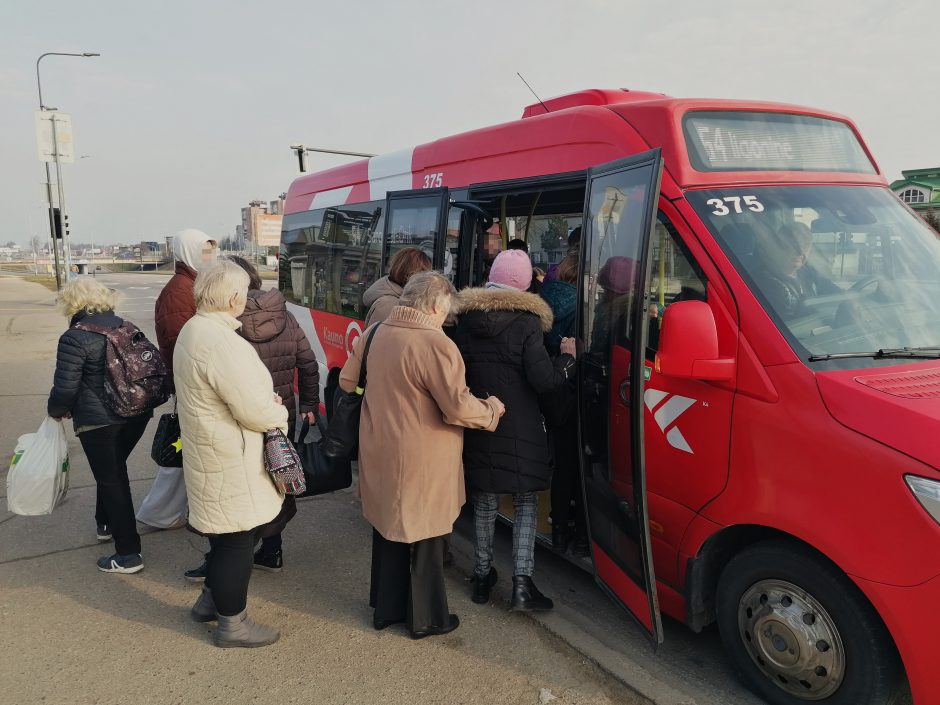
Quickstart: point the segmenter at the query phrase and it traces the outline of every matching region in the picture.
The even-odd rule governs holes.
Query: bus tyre
[[[737,554],[724,569],[717,588],[717,619],[724,647],[740,676],[756,693],[773,705],[793,705],[810,701],[836,705],[886,705],[891,702],[900,685],[902,666],[890,635],[871,605],[853,583],[824,557],[808,549],[781,540],[758,543]]]

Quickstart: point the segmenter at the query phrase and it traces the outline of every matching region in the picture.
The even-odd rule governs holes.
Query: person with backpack
[[[217,242],[199,229],[185,229],[174,235],[173,246],[175,261],[175,273],[158,296],[155,306],[155,327],[160,353],[168,371],[168,391],[174,393],[173,368],[172,360],[176,341],[184,324],[195,315],[196,309],[193,288],[197,272],[213,263],[217,257]],[[180,528],[186,524],[187,501],[181,467],[158,467],[152,487],[142,502],[137,515],[138,522],[160,529]],[[203,573],[195,576],[194,580],[200,581],[205,578]]]
[[[156,349],[133,325],[115,315],[116,293],[90,277],[80,276],[66,283],[58,298],[59,309],[70,319],[69,329],[59,338],[54,383],[47,404],[48,415],[56,419],[71,418],[97,484],[96,517],[98,541],[114,541],[114,553],[96,561],[99,571],[114,573],[136,573],[144,568],[128,476],[127,459],[141,438],[152,415],[152,409],[167,399],[163,391],[165,370]]]

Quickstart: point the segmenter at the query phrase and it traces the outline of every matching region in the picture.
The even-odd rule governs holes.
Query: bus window
[[[312,301],[308,276],[309,248],[318,238],[324,215],[324,209],[314,210],[285,216],[279,258],[279,289],[289,302],[303,306],[312,306]]]
[[[434,262],[435,245],[440,229],[442,199],[440,195],[427,196],[405,197],[389,201],[389,211],[387,216],[384,261],[386,270],[391,258],[397,251],[406,247],[418,247]]]
[[[450,208],[448,218],[444,252],[444,258],[441,267],[442,273],[450,279],[452,283],[457,284],[459,252],[459,239],[463,210],[458,208]]]
[[[707,285],[705,277],[678,237],[676,230],[664,213],[660,212],[654,228],[650,254],[651,261],[649,294],[650,308],[647,318],[648,334],[647,357],[652,360],[657,350],[662,319],[666,308],[674,302],[692,300],[707,301]]]
[[[302,304],[318,310],[360,319],[364,317],[362,306],[362,294],[379,276],[381,245],[378,226],[383,210],[377,201],[375,204],[359,204],[345,208],[328,208],[324,213],[321,225],[313,234],[313,242],[307,245],[309,276],[309,289]]]

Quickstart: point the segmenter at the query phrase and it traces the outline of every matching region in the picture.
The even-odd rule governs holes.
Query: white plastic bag
[[[141,504],[136,516],[137,520],[142,523],[160,529],[179,528],[185,524],[188,513],[188,503],[183,468],[159,467],[151,489]]]
[[[69,477],[69,463],[66,433],[62,422],[47,417],[36,433],[19,436],[7,479],[7,503],[9,511],[20,515],[29,516],[50,514],[66,495]]]

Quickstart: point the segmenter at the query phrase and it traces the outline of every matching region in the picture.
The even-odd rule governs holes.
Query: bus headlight
[[[912,492],[919,502],[935,521],[940,522],[940,482],[913,475],[905,475],[905,481]]]

